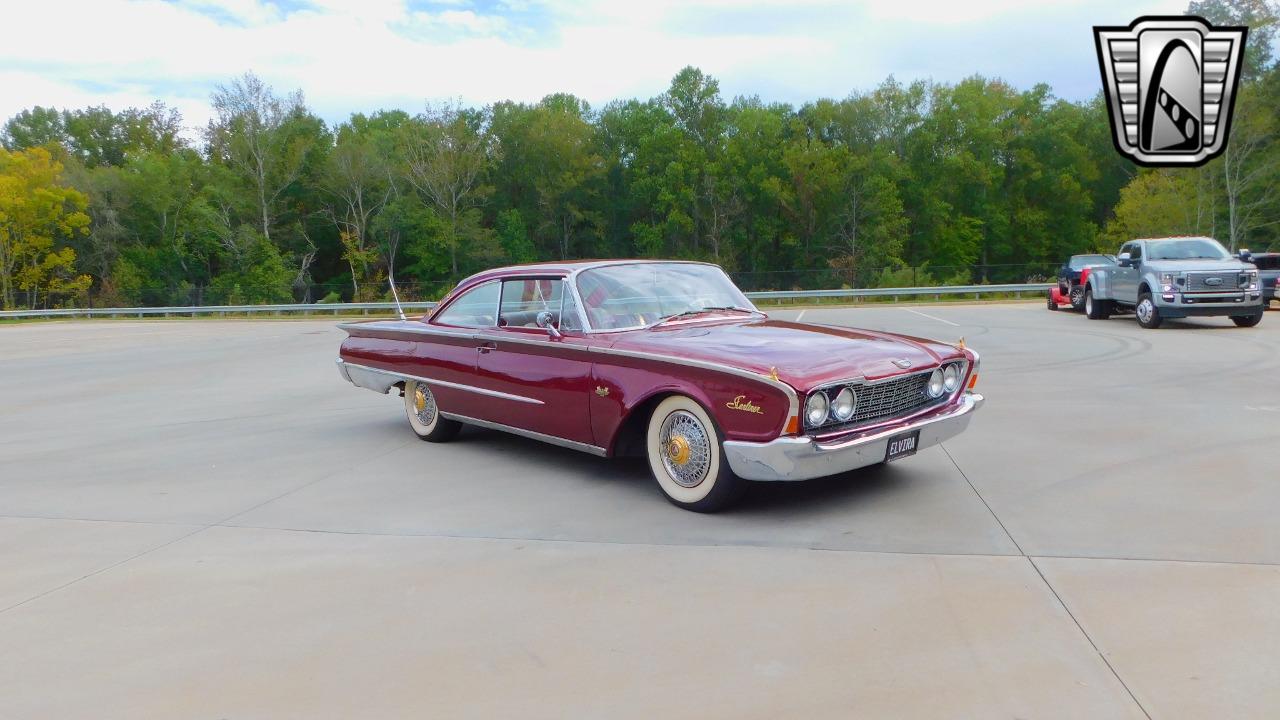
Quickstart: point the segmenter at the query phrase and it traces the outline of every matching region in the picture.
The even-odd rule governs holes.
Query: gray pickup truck
[[[1264,308],[1257,267],[1230,254],[1217,240],[1198,237],[1132,240],[1121,247],[1114,264],[1097,265],[1091,269],[1085,294],[1085,313],[1091,319],[1106,319],[1115,311],[1132,309],[1143,328],[1158,328],[1164,319],[1197,316],[1229,316],[1237,326],[1252,327],[1260,323]]]

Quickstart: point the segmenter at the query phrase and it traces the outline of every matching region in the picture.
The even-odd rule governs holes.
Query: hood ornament
[[[966,345],[963,337],[964,336],[960,337],[958,342],[956,346],[959,349],[965,349]]]
[[[906,369],[912,366],[912,361],[905,358],[891,360],[893,364],[902,369]]]
[[[775,365],[775,367],[770,367],[769,376],[772,380],[776,382],[780,382],[778,370]]]

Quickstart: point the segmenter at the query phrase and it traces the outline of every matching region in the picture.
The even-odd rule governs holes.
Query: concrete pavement
[[[739,509],[712,517],[683,512],[664,502],[641,462],[604,460],[493,432],[469,431],[448,446],[420,443],[408,431],[397,399],[350,388],[338,378],[331,362],[342,334],[332,321],[189,321],[47,323],[0,327],[0,718],[649,717],[1098,717],[1273,717],[1280,713],[1280,539],[1274,447],[1280,436],[1280,393],[1266,383],[1280,367],[1280,314],[1249,330],[1208,318],[1145,332],[1126,316],[1099,322],[1029,304],[807,309],[803,321],[866,326],[966,342],[984,355],[980,388],[989,400],[966,434],[899,464],[824,480],[756,487]]]

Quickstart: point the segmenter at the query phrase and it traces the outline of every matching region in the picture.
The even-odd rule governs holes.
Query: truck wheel
[[[1110,314],[1110,308],[1109,301],[1103,300],[1095,300],[1091,286],[1085,290],[1084,301],[1084,307],[1086,315],[1089,319],[1098,320],[1104,320],[1109,318]]]
[[[1149,293],[1143,293],[1139,295],[1137,306],[1135,308],[1135,313],[1140,326],[1147,329],[1154,329],[1159,328],[1163,320],[1158,309]]]
[[[1054,291],[1051,289],[1047,291],[1047,306],[1048,310],[1053,311],[1058,311],[1058,306],[1054,299]]]
[[[1262,319],[1262,315],[1260,312],[1259,314],[1247,316],[1232,316],[1232,321],[1239,327],[1253,327],[1258,325]]]
[[[1077,285],[1071,288],[1069,295],[1070,303],[1073,310],[1077,312],[1082,312],[1084,309],[1084,297],[1085,291],[1082,286]]]

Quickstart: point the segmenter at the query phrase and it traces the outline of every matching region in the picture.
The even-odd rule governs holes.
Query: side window
[[[1121,254],[1128,253],[1132,253],[1132,244],[1126,242],[1120,249],[1117,256]]]
[[[518,327],[537,328],[537,315],[544,311],[551,311],[554,325],[559,326],[564,281],[557,279],[506,280],[502,285],[502,300],[498,325],[504,327]]]
[[[1142,247],[1140,243],[1132,243],[1130,251],[1131,255],[1131,259],[1136,260],[1140,260],[1142,257]]]
[[[572,292],[564,292],[559,328],[561,331],[576,332],[582,332],[584,329],[581,316],[575,296]]]
[[[500,284],[496,281],[480,285],[465,292],[456,299],[431,321],[432,323],[464,327],[491,327],[495,325],[495,312],[498,302]]]

